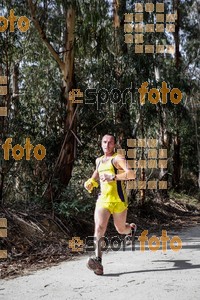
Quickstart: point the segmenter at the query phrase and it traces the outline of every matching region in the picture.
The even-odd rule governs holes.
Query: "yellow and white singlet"
[[[100,180],[100,187],[101,193],[100,193],[95,206],[105,208],[109,210],[111,214],[116,213],[120,213],[127,209],[128,205],[127,196],[125,186],[125,182],[123,181],[114,180],[109,182],[105,182]],[[100,177],[101,175],[107,173],[105,174],[113,175],[117,174],[117,168],[114,166],[113,161],[114,157],[118,155],[115,153],[105,161],[104,160],[105,156],[100,157],[98,162],[97,169]]]

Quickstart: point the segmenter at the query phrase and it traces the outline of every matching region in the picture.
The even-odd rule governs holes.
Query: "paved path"
[[[96,276],[84,266],[88,256],[84,256],[78,259],[62,263],[60,265],[38,271],[30,275],[8,280],[1,280],[0,285],[0,300],[35,300],[39,299],[50,300],[77,300],[81,299],[88,300],[98,299],[105,300],[109,299],[122,300],[127,299],[144,300],[148,299],[155,300],[169,300],[200,300],[200,226],[196,226],[178,233],[183,243],[183,247],[178,253],[168,249],[165,254],[161,249],[156,252],[148,250],[141,252],[139,249],[139,241],[136,245],[136,250],[131,252],[131,245],[125,251],[109,252],[103,256],[104,276]],[[171,239],[175,233],[168,233]]]

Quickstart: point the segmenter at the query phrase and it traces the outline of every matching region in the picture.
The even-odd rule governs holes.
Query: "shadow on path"
[[[157,260],[152,262],[172,262],[174,263],[174,267],[172,268],[156,269],[144,270],[131,271],[129,272],[115,273],[105,274],[102,276],[107,277],[118,277],[122,275],[130,274],[145,273],[154,272],[173,271],[191,269],[196,269],[200,268],[200,264],[196,265],[192,265],[192,264],[188,262],[191,260]]]

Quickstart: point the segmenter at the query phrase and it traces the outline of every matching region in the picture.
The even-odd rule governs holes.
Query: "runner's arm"
[[[114,165],[115,165],[117,169],[121,171],[118,175],[117,173],[114,180],[135,180],[136,176],[136,171],[132,170],[132,169],[129,164],[127,160],[121,155],[117,155],[114,160]]]
[[[96,160],[96,169],[93,173],[90,179],[88,180],[84,183],[84,187],[89,191],[93,191],[92,190],[95,185],[97,188],[98,184],[97,182],[99,178],[99,174],[97,170],[98,162],[98,157]]]
[[[93,179],[97,181],[98,179],[99,181],[99,174],[97,169],[99,162],[99,158],[97,158],[96,161],[96,168],[91,177]]]

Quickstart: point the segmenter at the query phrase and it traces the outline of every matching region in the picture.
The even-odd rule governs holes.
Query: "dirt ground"
[[[144,300],[149,299],[158,300],[179,299],[186,300],[190,299],[195,300],[199,300],[200,280],[200,223],[194,226],[185,227],[177,231],[170,230],[167,233],[171,240],[176,234],[182,239],[182,249],[176,252],[170,249],[169,244],[166,252],[164,252],[161,246],[157,251],[153,252],[148,248],[148,244],[146,241],[146,250],[141,252],[139,240],[136,243],[136,250],[132,251],[131,245],[122,250],[115,252],[111,250],[103,255],[104,276],[98,276],[86,268],[86,261],[90,254],[88,253],[79,257],[71,257],[70,261],[63,262],[55,266],[35,271],[30,274],[11,279],[7,279],[1,280],[0,293],[1,300],[16,300],[27,299],[31,300],[44,299],[75,300],[83,299],[88,300],[101,299],[113,299],[117,300],[130,299]],[[158,232],[154,234],[158,237]]]
[[[85,251],[73,252],[69,247],[69,241],[74,236],[78,236],[84,240],[88,235],[91,236],[93,235],[94,224],[92,214],[89,220],[76,219],[70,223],[66,223],[56,217],[52,218],[45,214],[30,214],[8,211],[6,216],[8,220],[8,237],[0,240],[0,249],[7,249],[8,253],[7,259],[0,259],[0,275],[1,279],[8,278],[13,278],[17,276],[21,276],[30,272],[51,266],[57,265],[63,261],[70,261],[83,255]],[[143,230],[148,229],[149,234],[155,233],[159,235],[163,229],[169,231],[173,229],[178,231],[188,227],[200,224],[200,211],[198,206],[192,205],[182,201],[176,201],[173,199],[163,202],[157,200],[152,202],[150,201],[142,207],[138,206],[129,207],[128,221],[137,223],[138,229],[138,236]],[[107,232],[107,236],[117,236],[111,217]],[[76,228],[71,225],[76,223]]]

